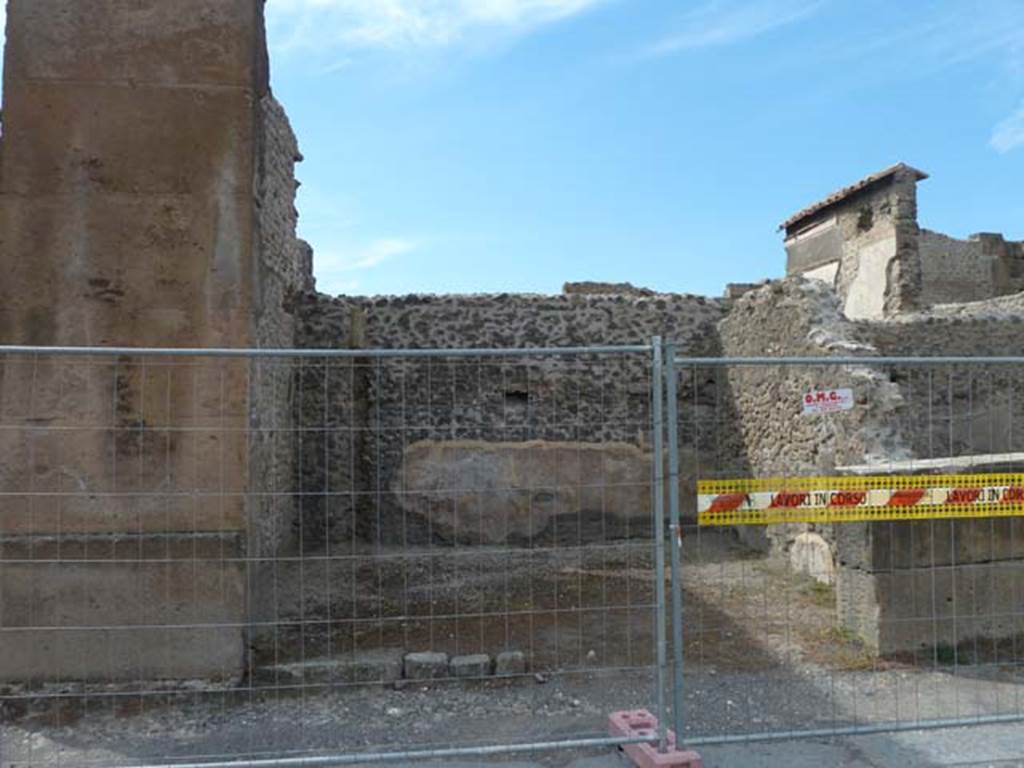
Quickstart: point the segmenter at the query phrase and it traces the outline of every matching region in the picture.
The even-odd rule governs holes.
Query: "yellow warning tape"
[[[698,481],[698,521],[701,526],[758,525],[809,522],[822,523],[1024,516],[1024,473],[999,473],[995,474],[882,476],[784,477]],[[919,498],[911,492],[915,489],[925,491]]]

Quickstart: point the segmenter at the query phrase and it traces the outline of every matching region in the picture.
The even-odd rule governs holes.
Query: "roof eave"
[[[788,231],[804,220],[819,214],[880,182],[887,180],[902,172],[909,172],[913,174],[915,183],[929,178],[929,174],[921,170],[903,163],[897,163],[861,179],[853,184],[840,188],[811,205],[801,210],[779,225],[778,231]]]

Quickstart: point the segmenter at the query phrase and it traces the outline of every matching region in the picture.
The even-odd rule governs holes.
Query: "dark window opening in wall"
[[[869,206],[864,206],[859,212],[857,226],[859,231],[864,232],[869,231],[873,226],[873,209]]]
[[[507,388],[504,393],[504,417],[505,423],[520,426],[526,426],[530,420],[530,397],[526,388]]]
[[[512,411],[520,411],[525,413],[529,405],[529,394],[526,390],[518,389],[511,389],[506,391],[504,396],[506,409]]]

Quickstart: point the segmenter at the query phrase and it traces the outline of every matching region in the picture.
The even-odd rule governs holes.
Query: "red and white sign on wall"
[[[854,405],[853,390],[848,388],[843,389],[819,390],[808,392],[803,398],[803,415],[810,415],[837,412],[851,410]]]

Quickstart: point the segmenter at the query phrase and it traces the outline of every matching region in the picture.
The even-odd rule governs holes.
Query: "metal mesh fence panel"
[[[680,360],[669,365],[669,418],[676,433],[681,541],[681,589],[685,659],[679,721],[688,744],[703,745],[741,741],[903,730],[1024,720],[1022,661],[1024,642],[1024,528],[1021,524],[1024,473],[1024,360],[951,358]],[[771,524],[742,524],[765,515]]]
[[[400,755],[605,744],[608,711],[656,704],[657,573],[652,498],[652,385],[649,347],[568,351],[272,352],[7,350],[0,360],[0,766],[117,765],[336,758],[353,761]]]

